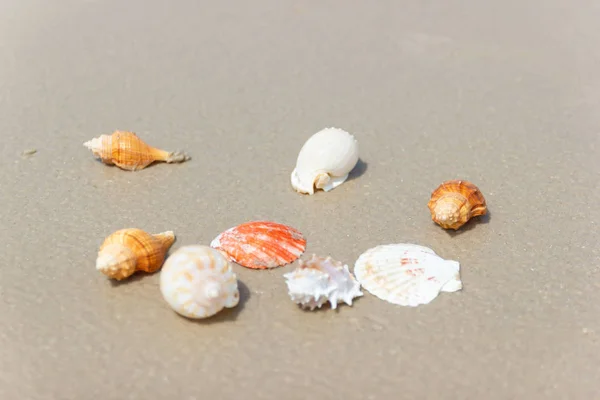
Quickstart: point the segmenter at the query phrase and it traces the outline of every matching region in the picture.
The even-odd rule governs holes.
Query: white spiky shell
[[[354,136],[344,130],[332,127],[323,129],[310,137],[301,148],[297,159],[296,166],[291,175],[291,183],[294,189],[300,193],[314,194],[315,188],[329,191],[342,184],[347,179],[350,172],[356,165],[359,159],[358,150],[358,144]]]
[[[181,247],[168,258],[162,268],[160,278],[160,290],[167,303],[179,314],[192,319],[201,319],[215,315],[224,308],[234,308],[239,302],[239,293],[237,279],[232,270],[229,260],[220,252],[207,246],[194,245]]]
[[[432,249],[422,246],[410,244],[389,244],[375,247],[368,250],[359,257],[355,264],[354,274],[364,289],[381,299],[394,304],[413,307],[431,302],[441,291],[448,292],[454,292],[462,289],[462,284],[460,280],[460,264],[456,261],[446,260],[438,256]]]
[[[286,280],[290,297],[294,302],[302,307],[312,310],[320,307],[329,301],[332,309],[336,309],[339,302],[343,302],[351,306],[354,298],[363,296],[358,281],[353,277],[349,271],[348,266],[343,264],[328,257],[317,257],[314,253],[308,261],[300,260],[298,268],[291,272],[283,275]]]

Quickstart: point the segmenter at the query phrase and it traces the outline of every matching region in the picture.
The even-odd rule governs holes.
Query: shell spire
[[[175,240],[175,236],[173,231],[167,231],[160,233],[152,235],[158,240],[161,241],[163,246],[168,249],[173,244]]]
[[[100,247],[96,261],[96,269],[110,278],[118,280],[122,280],[132,275],[137,271],[143,271],[149,273],[154,272],[161,268],[167,252],[175,240],[175,236],[173,232],[169,231],[154,235],[139,229],[131,228],[119,230],[113,233],[106,238]]]
[[[157,161],[172,163],[180,163],[191,159],[186,153],[180,151],[170,152],[153,147],[149,145],[142,140],[133,132],[121,131],[117,130],[112,135],[103,135],[92,139],[84,143],[85,147],[92,151],[93,155],[107,165],[115,165],[122,169],[132,171],[140,170]]]
[[[463,180],[451,180],[443,183],[432,192],[431,198],[428,204],[431,214],[432,220],[445,229],[458,229],[473,217],[487,214],[487,207],[485,198],[478,188],[473,183]]]

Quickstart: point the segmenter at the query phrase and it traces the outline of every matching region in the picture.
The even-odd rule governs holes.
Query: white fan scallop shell
[[[314,194],[315,188],[329,191],[345,182],[349,174],[358,162],[358,145],[354,136],[344,130],[332,127],[324,129],[314,134],[305,142],[298,155],[296,166],[291,175],[291,183],[294,189],[300,193]]]
[[[446,260],[438,256],[432,249],[422,246],[410,244],[389,244],[375,247],[368,250],[359,257],[355,264],[354,274],[364,289],[381,299],[394,304],[413,307],[431,302],[441,292],[454,292],[462,289],[462,284],[460,278],[460,264],[456,261]]]
[[[337,309],[338,303],[343,302],[351,306],[354,298],[363,296],[358,281],[353,277],[349,271],[348,266],[334,260],[329,257],[325,258],[314,255],[308,261],[300,260],[300,266],[293,271],[284,275],[291,299],[302,307],[312,310],[320,307],[329,301],[332,309]]]
[[[160,276],[160,289],[164,298],[174,311],[186,317],[194,319],[206,318],[214,315],[225,308],[234,308],[239,302],[239,293],[237,279],[232,270],[229,260],[219,251],[207,246],[196,245],[182,247],[168,257],[162,268]]]

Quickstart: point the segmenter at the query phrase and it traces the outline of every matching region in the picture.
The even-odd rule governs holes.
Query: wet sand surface
[[[593,1],[477,1],[409,2],[281,1],[30,1],[4,0],[0,5],[0,182],[2,265],[0,269],[0,399],[284,399],[592,399],[600,392],[599,205],[600,87],[600,7]],[[254,219],[266,219],[295,226],[308,238],[307,254],[329,255],[351,266],[362,252],[378,244],[407,242],[432,247],[440,256],[461,262],[462,292],[443,293],[430,304],[413,309],[389,304],[367,293],[350,306],[305,313],[289,300],[282,275],[298,264],[261,272],[233,266],[240,281],[241,305],[203,322],[188,321],[173,312],[159,294],[159,274],[138,276],[114,285],[93,267],[103,237],[118,229],[134,226],[154,233],[172,229],[178,237],[170,252],[186,244],[206,244],[228,227]],[[313,133],[329,125],[345,129],[359,139],[361,161],[347,182],[330,192],[306,196],[295,193],[288,180],[303,142]],[[157,164],[138,172],[128,172],[97,162],[82,142],[117,129],[131,130],[156,147],[189,151],[193,160],[179,165]],[[490,213],[453,234],[432,223],[427,206],[430,194],[443,180],[464,178],[477,184],[488,200]]]

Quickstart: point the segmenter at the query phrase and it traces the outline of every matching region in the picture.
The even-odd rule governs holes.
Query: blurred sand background
[[[0,398],[5,399],[536,399],[591,399],[600,393],[599,161],[600,131],[600,4],[594,1],[359,1],[231,1],[1,0],[0,5],[0,182],[2,264],[0,271]],[[442,294],[429,305],[413,309],[388,304],[367,293],[354,306],[303,313],[289,300],[282,275],[297,265],[257,272],[236,266],[243,304],[206,322],[192,322],[176,315],[160,297],[157,274],[113,285],[93,268],[97,249],[106,235],[125,226],[156,232],[174,230],[178,238],[172,249],[195,243],[208,244],[220,231],[255,218],[291,224],[308,236],[307,254],[329,255],[351,265],[364,250],[379,244],[409,242],[432,247],[441,256],[461,262],[463,292]],[[346,129],[359,139],[362,162],[347,183],[331,192],[302,197],[290,188],[289,175],[301,146],[311,134],[329,125]],[[100,164],[81,143],[116,129],[132,130],[156,147],[187,150],[194,159],[182,165],[158,164],[134,174]],[[489,202],[490,216],[449,234],[431,222],[426,205],[432,190],[445,179],[463,178],[477,183]]]

